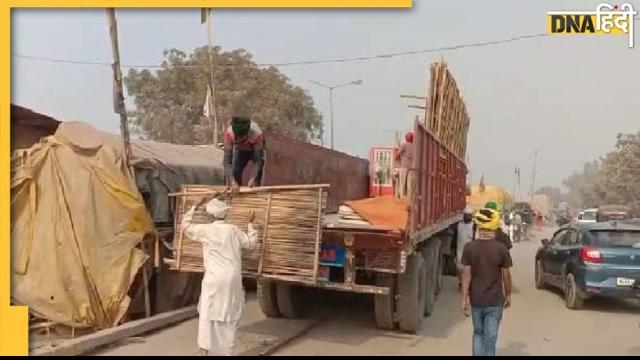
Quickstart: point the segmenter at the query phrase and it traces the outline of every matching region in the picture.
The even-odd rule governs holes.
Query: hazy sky
[[[309,82],[315,80],[330,84],[362,79],[363,85],[335,90],[336,149],[364,157],[371,146],[391,143],[393,134],[386,129],[408,130],[416,113],[399,94],[426,94],[428,63],[441,56],[449,63],[466,101],[471,118],[469,141],[469,161],[474,183],[483,173],[488,182],[512,188],[514,165],[522,168],[523,187],[528,188],[534,150],[539,149],[537,185],[559,185],[567,175],[611,149],[618,133],[640,131],[640,118],[637,113],[640,97],[640,30],[636,29],[636,48],[628,49],[626,36],[553,36],[513,43],[363,62],[289,67],[280,69],[296,84],[308,90],[328,123],[328,93]],[[214,12],[215,42],[225,49],[244,48],[252,53],[258,63],[268,63],[350,57],[498,40],[515,36],[545,32],[545,13],[550,10],[592,10],[600,1],[438,1],[416,0],[412,10],[218,10]],[[109,67],[42,62],[14,57],[12,61],[12,101],[63,120],[83,120],[107,131],[118,132],[118,116],[112,112],[111,71]],[[37,10],[19,9],[13,11],[12,54],[89,61],[110,62],[111,53],[104,10]],[[198,9],[170,10],[140,10],[118,11],[122,64],[159,64],[162,59],[162,50],[175,47],[189,51],[207,42]],[[631,1],[638,11],[640,2]]]

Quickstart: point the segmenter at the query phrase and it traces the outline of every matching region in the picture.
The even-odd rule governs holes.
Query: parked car
[[[589,223],[593,223],[597,222],[598,216],[598,209],[596,208],[590,208],[592,209],[587,209],[579,213],[576,220],[576,223],[581,224]]]
[[[537,251],[535,259],[535,286],[539,289],[549,286],[558,287],[564,291],[566,306],[571,309],[580,309],[584,301],[597,296],[640,300],[640,223],[629,221],[622,222],[611,221],[607,222],[575,224],[566,225],[556,231],[551,239],[542,239],[542,247]]]

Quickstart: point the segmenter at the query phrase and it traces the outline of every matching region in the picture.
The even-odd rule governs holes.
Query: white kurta
[[[198,309],[201,321],[207,321],[212,322],[210,328],[220,323],[228,323],[223,326],[236,328],[241,315],[244,302],[244,293],[242,282],[241,249],[251,249],[255,247],[257,242],[257,233],[249,223],[247,234],[234,225],[219,220],[209,224],[193,224],[192,219],[196,208],[192,208],[183,218],[183,228],[186,235],[202,244],[205,273],[203,279]],[[207,337],[215,338],[215,331],[210,331],[210,336],[200,333],[198,342],[201,348],[211,350],[213,341],[204,341]],[[229,335],[225,335],[225,339],[218,339],[217,343],[228,343]],[[199,329],[203,331],[206,327],[201,324]]]
[[[473,240],[473,222],[465,223],[464,221],[460,221],[457,226],[457,244],[456,248],[457,252],[456,256],[457,264],[459,265],[463,264],[461,260],[463,251],[465,245]]]

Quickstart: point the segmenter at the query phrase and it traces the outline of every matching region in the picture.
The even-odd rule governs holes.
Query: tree
[[[130,69],[124,80],[129,95],[134,96],[135,110],[131,112],[132,126],[135,133],[146,139],[182,144],[203,144],[213,142],[213,124],[202,114],[208,85],[210,81],[210,72],[207,47],[200,47],[190,54],[176,49],[164,51],[165,59],[157,71]],[[224,52],[218,47],[214,47],[213,54],[215,67],[216,107],[219,124],[219,138],[234,114],[250,115],[265,130],[276,131],[300,140],[313,140],[319,137],[322,125],[321,116],[314,106],[313,100],[304,89],[291,84],[288,78],[273,67],[262,69],[252,60],[252,55],[242,49]]]
[[[633,134],[624,134],[618,135],[615,149],[596,161],[591,162],[584,165],[582,172],[576,172],[566,179],[563,184],[569,189],[568,197],[571,205],[578,208],[595,207],[606,204],[618,204],[631,206],[636,213],[640,213],[640,132]]]
[[[636,212],[640,211],[640,132],[633,134],[622,134],[618,136],[615,150],[603,157],[601,170],[602,174],[602,182],[607,191],[607,195],[606,199],[608,203],[624,204],[633,208]]]
[[[592,161],[583,166],[582,172],[576,172],[567,178],[563,183],[568,189],[568,198],[569,202],[573,207],[580,208],[597,207],[607,195],[602,190],[602,184],[600,170],[600,161]]]

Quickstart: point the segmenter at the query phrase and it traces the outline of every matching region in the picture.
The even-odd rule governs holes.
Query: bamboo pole
[[[316,184],[312,185],[296,185],[274,186],[270,186],[251,188],[241,188],[238,192],[242,194],[247,193],[257,193],[274,191],[279,190],[301,190],[323,188],[329,188],[331,184]],[[212,195],[216,195],[220,193],[220,190],[212,190],[204,191],[205,190],[191,193],[186,192],[174,193],[169,194],[170,197],[181,196],[191,196]]]
[[[183,245],[184,229],[182,228],[182,224],[179,224],[179,235],[177,247],[176,246],[177,252],[177,268],[180,269],[181,260],[183,251],[182,246]],[[181,211],[180,215],[184,216],[185,206],[186,200],[183,198],[180,199],[181,207]],[[176,219],[178,218],[177,216]]]
[[[271,192],[268,199],[267,210],[265,216],[265,225],[264,229],[261,253],[259,261],[258,270],[258,277],[260,277],[262,273],[264,260],[264,255],[266,251],[267,245],[268,225],[271,212],[271,207],[273,195]]]

